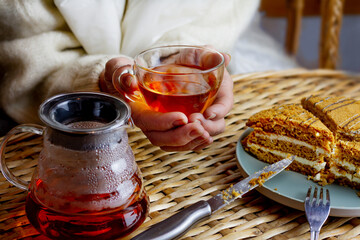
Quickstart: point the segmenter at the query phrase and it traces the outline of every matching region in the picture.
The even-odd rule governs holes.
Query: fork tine
[[[328,189],[326,189],[326,195],[327,193],[326,199],[329,203],[330,201],[330,194]]]
[[[323,199],[323,188],[321,188],[320,191],[320,198],[319,198],[322,203]]]
[[[317,195],[318,188],[316,187],[314,187],[314,191],[313,195],[312,204],[315,203],[319,202],[317,201],[317,197],[318,193]]]
[[[330,205],[330,194],[328,189],[326,189],[326,206],[329,207]]]
[[[318,202],[319,200],[318,206],[323,206],[326,204],[326,200],[325,203],[323,197],[324,193],[324,189],[322,188],[320,188],[320,196]]]
[[[309,199],[311,194],[312,189],[311,185],[308,190],[306,198]]]

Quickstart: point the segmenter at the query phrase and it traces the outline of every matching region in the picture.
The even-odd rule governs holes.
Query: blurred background
[[[303,67],[311,69],[315,69],[319,67],[319,52],[322,18],[322,0],[263,0],[259,9],[261,16],[261,27],[284,47],[286,44],[287,23],[295,18],[296,11],[302,11],[302,15],[299,28],[298,39],[298,48],[296,54],[296,61]],[[336,2],[343,3],[342,9],[335,9],[332,11],[341,11],[342,15],[342,23],[340,21],[338,55],[337,63],[335,68],[340,70],[347,71],[354,73],[360,73],[360,0],[344,0],[340,1],[334,0],[324,0],[328,2]]]
[[[259,71],[276,70],[280,70],[285,68],[302,67],[310,69],[316,69],[320,67],[322,54],[329,51],[333,56],[327,59],[332,59],[330,63],[323,63],[323,67],[345,71],[351,74],[360,74],[360,0],[262,0],[259,11],[253,23],[245,34],[254,35],[239,41],[244,43],[244,47],[237,52],[241,55],[245,50],[248,55],[242,58],[233,55],[232,62],[242,61],[251,55],[251,51],[248,46],[259,49],[262,47],[253,39],[265,37],[264,35],[253,33],[257,31],[265,32],[267,40],[263,42],[273,45],[267,49],[274,51],[282,51],[291,57],[282,59],[278,63],[284,62],[279,67],[264,64],[262,69],[258,67]],[[5,134],[17,124],[0,109],[0,137]],[[327,40],[331,38],[330,44],[334,44],[328,49],[322,49],[329,44],[320,37],[328,34]],[[257,58],[267,58],[265,49]],[[322,26],[326,22],[331,22],[332,26]],[[272,62],[271,56],[267,62]],[[333,17],[332,22],[327,19]],[[324,33],[324,29],[329,31]],[[289,61],[288,65],[284,61]],[[246,68],[242,71],[246,73]]]

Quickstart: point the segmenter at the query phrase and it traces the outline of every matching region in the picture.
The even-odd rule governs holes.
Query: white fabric
[[[261,29],[261,16],[258,12],[249,26],[237,40],[231,55],[232,57],[229,67],[229,71],[233,74],[268,71],[275,70],[281,70],[300,67],[295,58],[287,55],[283,47],[268,34]]]
[[[140,52],[154,46],[174,44],[207,44],[215,46],[220,51],[230,52],[237,37],[245,30],[259,6],[259,0],[161,0],[136,0],[128,1],[122,22],[121,22],[125,1],[121,0],[55,0],[56,5],[74,34],[88,53],[104,54],[113,53],[119,53],[133,57]]]
[[[112,54],[120,52],[121,30],[120,26],[125,6],[125,0],[54,0],[55,3],[59,10],[66,20],[67,23],[86,51],[90,54]]]
[[[217,0],[207,0],[205,5],[203,0],[192,0],[190,5],[188,1],[180,0],[145,0],[129,1],[125,15],[123,15],[125,0],[55,0],[56,5],[66,20],[68,24],[87,52],[91,54],[99,54],[120,53],[133,57],[139,52],[154,46],[173,44],[202,44],[206,42],[220,50],[231,54],[232,60],[228,70],[233,74],[259,71],[278,70],[298,67],[295,60],[287,56],[282,47],[260,28],[260,14],[254,15],[259,2],[254,0],[227,1],[225,5]],[[215,15],[222,16],[221,18],[213,17]],[[229,24],[224,27],[223,23]]]

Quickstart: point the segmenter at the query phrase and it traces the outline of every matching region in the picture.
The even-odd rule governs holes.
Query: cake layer
[[[337,146],[337,151],[336,156],[339,160],[339,164],[340,164],[348,169],[352,171],[356,171],[356,168],[360,173],[360,142],[349,141],[345,141],[339,140]]]
[[[348,171],[338,166],[332,166],[329,168],[329,172],[328,177],[329,178],[333,180],[337,183],[341,185],[348,186],[353,188],[358,189],[360,188],[360,179],[358,175],[356,174],[349,173]]]
[[[306,175],[314,176],[320,172],[324,171],[326,164],[325,159],[314,161],[312,161],[294,154],[290,149],[287,151],[275,150],[275,149],[251,142],[251,138],[252,138],[251,134],[246,138],[244,139],[243,143],[245,150],[250,152],[257,157],[257,158],[269,163],[273,163],[289,156],[289,154],[295,155],[294,161],[289,167],[290,170],[296,171]]]
[[[324,149],[323,148],[314,146],[306,142],[290,137],[280,135],[276,134],[270,134],[255,130],[249,136],[247,140],[248,142],[247,144],[253,143],[267,148],[279,151],[284,152],[301,157],[307,159],[311,161],[317,161],[322,160],[326,157],[330,157],[331,153]]]
[[[268,133],[272,133],[289,137],[308,143],[311,145],[325,149],[327,152],[331,152],[334,142],[334,138],[330,130],[316,117],[311,113],[302,108],[300,105],[294,104],[284,105],[274,107],[270,109],[261,111],[251,116],[247,123],[247,126],[252,127],[255,131],[259,130]]]

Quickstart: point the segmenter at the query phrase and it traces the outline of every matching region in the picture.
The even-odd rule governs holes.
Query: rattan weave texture
[[[360,99],[360,77],[349,76],[343,73],[329,70],[317,70],[311,71],[298,69],[284,71],[247,74],[233,76],[234,82],[234,107],[227,117],[227,127],[225,132],[215,137],[214,143],[205,149],[197,152],[165,152],[152,145],[137,128],[129,131],[129,141],[142,172],[146,189],[151,203],[149,216],[144,224],[131,235],[125,239],[128,239],[142,231],[147,227],[168,217],[183,208],[202,199],[206,200],[242,178],[238,169],[235,151],[237,140],[245,128],[245,122],[253,114],[274,104],[299,102],[301,98],[311,94],[340,95]],[[208,240],[217,239],[273,239],[277,240],[290,239],[309,239],[310,235],[309,228],[304,212],[286,207],[264,197],[256,191],[252,191],[243,198],[239,199],[215,214],[209,219],[198,224],[181,239],[204,239]],[[26,217],[24,207],[26,193],[12,186],[0,175],[0,239],[4,240],[23,239],[43,239],[29,223]],[[6,156],[8,165],[16,175],[22,176],[25,180],[30,180],[33,168],[36,167],[38,155],[41,150],[42,138],[37,136],[27,134],[17,136],[8,144]],[[360,218],[342,218],[330,217],[324,226],[321,233],[321,239],[360,239]]]

